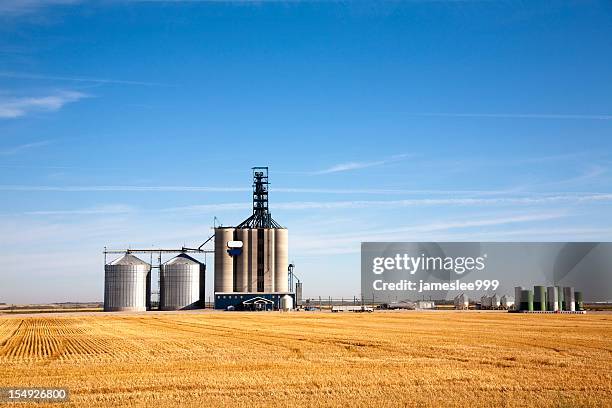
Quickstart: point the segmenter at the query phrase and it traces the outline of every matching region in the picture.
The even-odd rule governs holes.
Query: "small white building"
[[[419,300],[415,302],[415,310],[432,310],[436,308],[435,305],[435,301]]]

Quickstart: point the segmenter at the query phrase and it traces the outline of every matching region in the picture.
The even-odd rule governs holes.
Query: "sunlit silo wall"
[[[233,228],[221,227],[215,229],[215,292],[229,293],[234,292],[270,293],[275,292],[290,292],[288,285],[288,231],[284,228]],[[228,241],[242,241],[241,251],[232,256],[228,252]]]
[[[105,266],[104,311],[146,311],[150,302],[149,293],[151,274],[151,265],[145,262],[131,254],[128,253],[110,263]]]
[[[249,254],[249,237],[250,229],[235,229],[235,240],[243,242],[242,252],[241,255],[236,257],[235,264],[236,267],[234,287],[235,292],[249,292],[249,263],[250,259]]]
[[[283,229],[275,229],[275,266],[274,264],[275,272],[275,292],[288,292],[288,230],[283,228]]]
[[[204,265],[195,259],[185,254],[181,254],[161,265],[160,276],[160,310],[171,310],[192,309],[200,306],[202,280],[204,280]]]
[[[227,243],[234,240],[234,228],[215,228],[215,261],[214,288],[215,292],[233,292],[234,286],[233,278],[234,276],[234,263],[233,259],[228,252]]]

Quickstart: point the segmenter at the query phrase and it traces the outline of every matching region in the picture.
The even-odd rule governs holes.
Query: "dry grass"
[[[216,407],[221,406],[419,406],[423,407],[470,406],[597,407],[612,406],[612,315],[528,315],[468,312],[398,312],[363,314],[299,313],[248,313],[182,313],[108,314],[70,316],[0,317],[0,386],[66,386],[72,391],[71,405],[93,406],[145,405],[158,407],[183,405]]]

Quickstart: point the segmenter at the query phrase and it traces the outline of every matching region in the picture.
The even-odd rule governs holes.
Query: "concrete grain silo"
[[[276,310],[288,305],[285,294],[291,298],[291,308],[295,303],[295,295],[289,287],[288,278],[288,230],[272,219],[268,205],[268,177],[267,168],[253,168],[253,214],[235,227],[220,227],[215,229],[215,308],[220,309],[234,308],[240,309],[253,299],[260,298],[273,303]]]
[[[233,292],[234,286],[234,262],[232,257],[229,253],[228,242],[234,241],[234,228],[221,227],[215,229],[215,259],[214,288],[215,292]]]
[[[286,292],[289,290],[288,285],[288,232],[286,228],[275,229],[275,291],[280,292]]]
[[[160,310],[170,310],[193,309],[201,306],[201,302],[204,298],[205,265],[200,263],[199,261],[183,253],[162,264],[160,270]]]
[[[150,308],[151,265],[144,261],[129,253],[126,254],[106,265],[105,266],[104,309],[104,311],[144,311]]]

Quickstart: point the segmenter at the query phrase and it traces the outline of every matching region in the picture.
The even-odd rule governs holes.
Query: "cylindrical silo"
[[[235,230],[235,240],[243,243],[241,254],[236,256],[236,280],[234,283],[234,288],[236,292],[249,292],[249,282],[248,278],[249,266],[249,229],[239,228]]]
[[[525,311],[533,311],[534,309],[534,295],[532,290],[522,290],[521,293],[520,310]]]
[[[227,228],[221,227],[215,229],[215,276],[214,291],[217,292],[233,292],[233,259],[229,254],[227,244],[229,241],[233,241],[234,228]]]
[[[578,291],[576,291],[574,292],[575,302],[575,309],[579,311],[585,310],[584,309],[584,305],[583,296],[582,292]]]
[[[565,310],[565,306],[564,293],[563,288],[560,286],[556,286],[559,298],[559,305],[558,309],[561,310]]]
[[[172,310],[191,309],[199,307],[200,295],[200,285],[201,265],[199,261],[185,254],[181,254],[161,265],[160,274],[160,310]]]
[[[574,288],[572,287],[564,287],[563,289],[564,295],[565,309],[563,310],[570,311],[575,311],[575,297]]]
[[[546,311],[546,287],[544,286],[534,286],[534,310],[541,311]]]
[[[492,309],[499,309],[501,302],[499,297],[497,294],[493,294],[490,298],[490,305]]]
[[[249,229],[249,241],[248,274],[248,292],[256,292],[260,291],[258,288],[258,268],[259,250],[258,229]]]
[[[105,266],[104,311],[145,311],[147,307],[148,294],[147,293],[147,279],[150,279],[151,265],[145,262],[131,254],[128,253],[110,263]]]
[[[287,294],[282,296],[280,302],[280,306],[281,310],[291,310],[294,308],[293,305],[293,298],[292,296]]]
[[[547,309],[550,311],[558,311],[559,309],[559,297],[558,288],[554,286],[551,286],[547,288]]]
[[[520,309],[521,303],[521,293],[523,289],[524,291],[524,287],[520,286],[518,286],[514,288],[515,295],[514,297],[515,301],[514,308],[516,310],[522,310]]]
[[[275,292],[289,292],[288,283],[288,230],[283,228],[281,229],[276,229],[275,234]]]
[[[264,231],[264,238],[265,242],[264,247],[264,292],[275,292],[275,281],[274,277],[275,271],[275,229],[270,228],[266,228]]]

